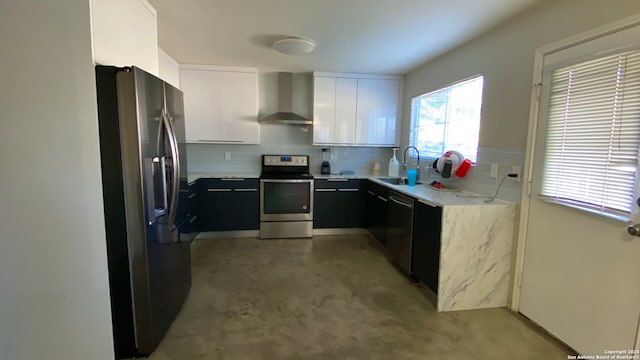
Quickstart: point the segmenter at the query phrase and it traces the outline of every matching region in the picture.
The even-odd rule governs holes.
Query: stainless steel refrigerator
[[[104,205],[115,351],[117,359],[149,354],[155,349],[168,330],[187,296],[191,286],[190,245],[192,238],[187,218],[188,184],[187,180],[183,101],[183,92],[136,67],[119,68],[108,66],[96,66],[96,75]]]

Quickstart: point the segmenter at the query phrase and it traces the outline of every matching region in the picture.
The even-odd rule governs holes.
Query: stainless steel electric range
[[[312,237],[313,225],[313,177],[309,172],[309,155],[262,155],[262,171],[260,177],[260,239],[287,238],[307,238]]]

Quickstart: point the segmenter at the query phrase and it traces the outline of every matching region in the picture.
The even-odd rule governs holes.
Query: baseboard
[[[319,235],[317,236],[330,235],[347,235],[360,234],[364,234],[368,233],[366,229],[362,228],[329,228],[325,229],[313,229],[313,236]]]
[[[205,239],[209,239],[232,238],[236,238],[259,237],[259,230],[241,230],[237,231],[220,231],[202,232],[197,235],[196,240]]]

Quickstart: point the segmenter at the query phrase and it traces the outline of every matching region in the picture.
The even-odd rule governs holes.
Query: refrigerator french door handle
[[[166,131],[172,158],[172,187],[170,195],[169,210],[169,224],[174,225],[177,210],[179,187],[180,163],[177,142],[174,130],[168,115],[163,108],[162,117],[165,131]]]

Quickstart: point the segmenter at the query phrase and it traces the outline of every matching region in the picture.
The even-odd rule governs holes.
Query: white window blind
[[[439,158],[445,151],[452,150],[460,151],[466,158],[476,162],[484,77],[478,76],[471,79],[454,84],[433,92],[412,98],[412,106],[410,144],[416,147],[422,156],[432,158]]]
[[[632,51],[603,57],[555,70],[552,74],[548,109],[546,146],[541,192],[543,196],[558,202],[598,212],[616,215],[627,215],[632,212],[636,186],[640,137],[640,51]]]

